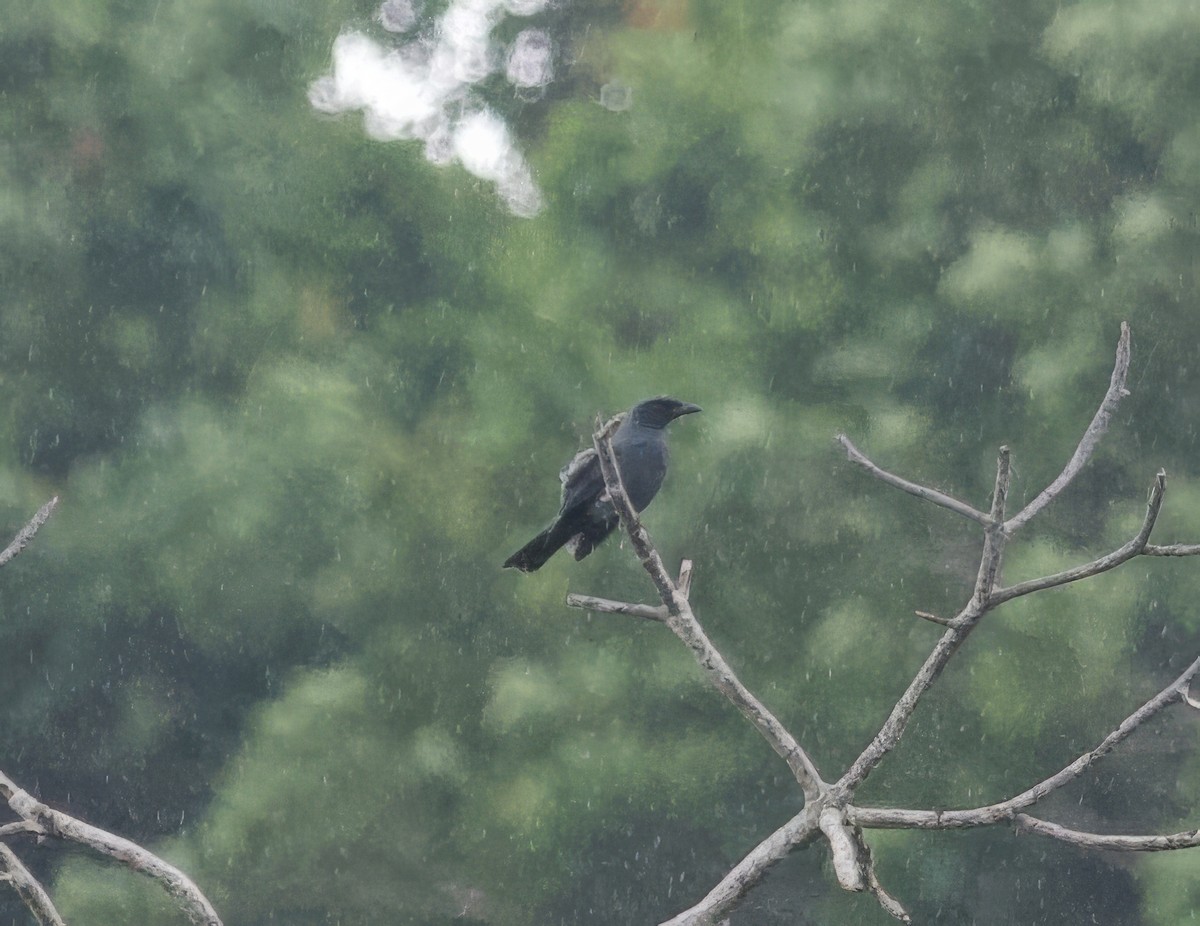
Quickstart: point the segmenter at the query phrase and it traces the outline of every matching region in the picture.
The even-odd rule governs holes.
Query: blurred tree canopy
[[[5,771],[47,800],[168,854],[199,882],[229,923],[655,923],[691,903],[800,801],[784,765],[702,681],[675,641],[659,627],[565,610],[566,589],[638,600],[650,592],[628,551],[614,541],[580,565],[560,556],[531,578],[498,566],[556,508],[556,469],[586,439],[594,416],[666,392],[706,407],[675,430],[673,472],[646,520],[665,552],[697,561],[696,610],[741,675],[832,774],[858,753],[927,651],[934,631],[911,613],[952,611],[973,580],[974,535],[949,517],[882,489],[841,463],[830,438],[842,427],[880,463],[985,506],[998,444],[1014,447],[1016,499],[1032,497],[1061,467],[1104,391],[1120,320],[1134,328],[1133,393],[1090,471],[1009,554],[1013,580],[1086,559],[1133,534],[1151,474],[1162,465],[1173,478],[1156,539],[1200,537],[1196,336],[1200,187],[1200,9],[1182,0],[1059,3],[1034,0],[765,0],[749,7],[710,0],[582,0],[497,24],[498,43],[529,22],[552,36],[557,75],[541,98],[520,98],[500,80],[480,84],[480,98],[507,120],[546,203],[536,218],[511,216],[491,183],[425,158],[420,143],[373,141],[358,116],[322,117],[306,97],[344,28],[389,41],[368,2],[68,0],[45,5],[5,2],[0,54],[0,510],[12,532],[52,493],[64,495],[60,512],[0,583],[0,729]],[[1003,609],[981,629],[924,704],[904,744],[873,776],[862,798],[915,806],[968,806],[1006,797],[1071,761],[1193,657],[1200,635],[1195,564],[1154,561]],[[965,834],[872,834],[884,879],[922,922],[1176,924],[1200,903],[1193,853],[1133,859],[1085,853],[999,829]],[[1161,721],[1056,803],[1062,819],[1117,833],[1195,826],[1200,732],[1177,718]],[[891,922],[870,899],[842,895],[812,853],[799,853],[733,915],[733,924]],[[181,920],[134,877],[48,854],[36,858],[68,920],[101,924]],[[16,897],[0,896],[0,914],[24,922]],[[427,29],[446,3],[419,11]]]

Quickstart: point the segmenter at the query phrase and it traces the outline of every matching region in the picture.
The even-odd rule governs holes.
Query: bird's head
[[[672,421],[681,416],[702,411],[699,406],[665,396],[659,396],[640,402],[631,409],[631,415],[635,423],[644,427],[662,429]]]

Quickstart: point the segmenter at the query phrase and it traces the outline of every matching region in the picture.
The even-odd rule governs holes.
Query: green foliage
[[[94,2],[6,5],[0,51],[0,512],[14,531],[49,494],[62,493],[62,508],[0,586],[0,728],[7,773],[101,825],[155,845],[198,879],[230,923],[656,923],[689,903],[800,805],[782,763],[714,692],[662,627],[564,609],[566,590],[644,601],[652,589],[616,540],[579,565],[560,555],[532,578],[502,572],[497,565],[555,510],[558,467],[586,440],[595,416],[662,392],[705,406],[673,431],[673,472],[646,519],[667,558],[696,560],[695,605],[718,646],[833,778],[875,731],[936,637],[913,610],[952,615],[971,588],[980,540],[974,530],[841,464],[831,437],[841,429],[880,464],[986,508],[999,443],[1014,449],[1013,505],[1027,502],[1061,469],[1106,387],[1120,319],[1134,327],[1133,391],[1092,467],[1010,547],[1005,582],[1087,561],[1134,535],[1149,478],[1164,465],[1171,487],[1156,539],[1199,540],[1195,331],[1200,116],[1194,6],[1172,0],[1107,3],[816,0],[802,4],[600,0],[549,9],[530,22],[553,36],[557,77],[542,100],[519,99],[498,78],[479,91],[510,120],[547,203],[536,219],[510,217],[489,184],[426,160],[420,144],[370,141],[358,116],[326,119],[305,98],[343,27],[381,33],[370,3]],[[924,807],[969,806],[1012,795],[1072,760],[1169,679],[1196,650],[1198,580],[1188,562],[1138,562],[1090,583],[1016,601],[990,617],[923,703],[908,737],[864,786],[865,801]],[[994,831],[969,835],[871,833],[885,883],[923,920],[1174,924],[1195,905],[1191,855],[1116,861]],[[1177,724],[1166,747],[1119,756],[1048,812],[1101,831],[1175,831],[1194,811],[1197,735]],[[841,896],[809,852],[785,861],[732,922],[889,922],[873,901]],[[177,922],[151,884],[73,857],[54,870],[53,893],[72,922]],[[599,105],[615,84],[630,89],[629,108]],[[494,33],[508,41],[526,20],[507,18]]]

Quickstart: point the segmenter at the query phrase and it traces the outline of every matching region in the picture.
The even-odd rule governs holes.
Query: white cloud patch
[[[435,25],[431,38],[413,39],[397,47],[389,47],[358,31],[343,32],[334,42],[332,71],[311,84],[308,98],[315,109],[332,115],[362,110],[367,134],[382,141],[421,140],[431,163],[445,164],[457,161],[478,178],[492,182],[512,213],[532,217],[542,208],[542,198],[529,169],[502,119],[472,97],[472,86],[503,67],[506,79],[523,93],[540,90],[552,79],[552,48],[549,36],[540,29],[523,30],[504,55],[492,40],[491,33],[505,15],[529,16],[544,9],[549,0],[454,0]],[[413,0],[384,0],[377,17],[388,32],[401,33],[412,29],[418,19]]]

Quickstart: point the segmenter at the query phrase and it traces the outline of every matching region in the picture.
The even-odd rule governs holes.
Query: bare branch
[[[1180,557],[1200,555],[1200,544],[1185,544],[1157,545],[1147,544],[1141,555],[1173,557]]]
[[[904,906],[886,891],[878,877],[872,852],[863,835],[861,828],[855,827],[853,831],[855,840],[863,859],[868,882],[868,890],[874,895],[884,911],[899,921],[907,924],[913,921]]]
[[[1137,535],[1119,549],[1089,563],[1048,576],[1038,578],[996,590],[991,596],[989,605],[994,606],[1017,597],[1091,577],[1116,567],[1141,554],[1146,547],[1149,537],[1161,508],[1165,491],[1166,472],[1160,469],[1151,488],[1146,515]]]
[[[3,838],[16,835],[23,835],[46,836],[45,830],[37,824],[29,821],[22,820],[0,826],[0,838]]]
[[[676,585],[681,594],[686,598],[690,598],[691,587],[693,575],[693,562],[689,559],[684,559],[681,563],[678,579]]]
[[[991,595],[1001,566],[1006,538],[1002,528],[1011,475],[1009,447],[1003,446],[999,448],[990,518],[985,530],[984,548],[971,601],[985,607]]]
[[[19,816],[42,827],[48,835],[78,843],[117,860],[131,869],[153,878],[174,898],[191,921],[198,926],[222,926],[220,918],[196,885],[180,870],[135,843],[83,822],[65,813],[52,809],[35,799],[0,771],[0,794]]]
[[[0,554],[0,567],[6,565],[26,548],[42,526],[48,519],[58,505],[59,497],[55,496],[42,506],[28,523],[21,529],[13,540]]]
[[[0,843],[0,881],[9,881],[41,926],[66,926],[45,890],[7,845]]]
[[[1192,697],[1190,691],[1190,685],[1184,690],[1182,698],[1185,704],[1192,708],[1200,710],[1200,701]]]
[[[834,438],[845,450],[849,460],[882,481],[912,495],[945,508],[984,525],[989,524],[989,517],[966,503],[933,489],[912,482],[881,469],[858,450],[846,434],[840,433]]]
[[[1010,536],[1040,512],[1064,490],[1087,463],[1099,442],[1106,432],[1112,417],[1123,397],[1128,394],[1126,383],[1130,360],[1130,330],[1127,322],[1121,322],[1121,331],[1109,387],[1101,404],[1070,460],[1058,477],[1029,504],[1005,523],[1004,530]]]
[[[1023,814],[1017,814],[1012,821],[1019,831],[1039,834],[1085,848],[1128,851],[1166,851],[1200,846],[1200,830],[1187,831],[1168,835],[1103,835],[1074,830]]]
[[[880,762],[900,741],[921,697],[935,682],[950,659],[990,607],[990,588],[999,570],[1005,538],[1000,526],[1002,522],[1010,475],[1008,448],[1001,448],[998,460],[992,508],[995,517],[985,515],[987,527],[975,589],[969,602],[953,619],[871,742],[839,780],[831,788],[831,799],[836,803],[846,803],[852,796],[854,791]]]
[[[626,494],[611,444],[611,435],[615,427],[611,421],[598,430],[593,439],[608,494],[644,567],[650,576],[668,613],[666,624],[691,651],[710,683],[729,699],[787,763],[809,802],[816,800],[823,790],[824,783],[807,753],[772,713],[742,684],[724,658],[707,637],[695,616],[687,599],[668,574],[659,555]]]
[[[820,832],[815,805],[809,804],[798,814],[760,843],[723,877],[700,902],[665,922],[660,926],[706,926],[731,909],[741,896],[758,883],[772,866],[795,849],[811,842]]]
[[[847,891],[858,892],[865,890],[868,885],[857,843],[854,838],[853,829],[846,821],[844,810],[833,806],[825,806],[818,815],[818,824],[821,830],[829,841],[834,872],[841,887]]]
[[[928,621],[944,626],[951,626],[953,620],[941,617],[928,612],[918,610],[913,612],[918,616]]]
[[[868,871],[869,889],[879,902],[884,911],[900,922],[908,924],[912,922],[911,916],[899,901],[890,895],[882,885],[872,864]]]
[[[1172,703],[1186,701],[1190,683],[1200,672],[1200,658],[1196,658],[1184,672],[1131,714],[1096,747],[1080,756],[1060,771],[1010,799],[991,805],[965,810],[910,810],[856,807],[848,809],[848,820],[855,825],[868,828],[898,828],[949,829],[991,825],[1011,819],[1021,809],[1032,806],[1051,793],[1081,776],[1084,772],[1128,737],[1140,726]]]
[[[662,622],[669,616],[666,607],[661,605],[656,606],[634,603],[619,602],[592,596],[570,593],[565,600],[568,607],[577,608],[595,612],[624,614],[650,620]]]

